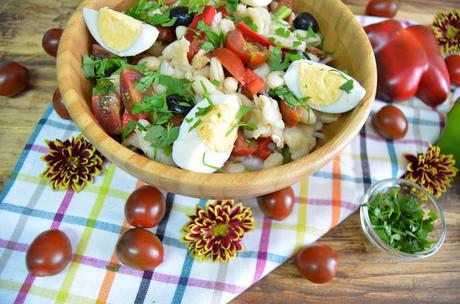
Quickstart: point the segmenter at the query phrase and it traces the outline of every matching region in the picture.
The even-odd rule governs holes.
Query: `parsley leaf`
[[[115,90],[115,87],[112,81],[108,78],[100,78],[96,80],[96,84],[93,88],[92,90],[93,94],[102,96],[107,94]]]
[[[130,119],[129,121],[124,128],[121,135],[123,140],[124,139],[127,138],[131,133],[132,132],[136,129],[138,122],[134,119]]]
[[[300,53],[285,53],[284,58],[282,56],[281,48],[279,47],[275,47],[270,50],[269,62],[270,70],[271,71],[283,71],[287,69],[290,65],[293,62],[301,59],[302,57]]]
[[[156,1],[140,0],[137,3],[137,4],[126,10],[125,14],[134,18],[152,25],[160,25],[165,27],[169,27],[174,25],[177,19],[174,17],[170,18],[169,14],[170,8]]]
[[[354,80],[351,79],[347,80],[341,87],[340,85],[340,89],[346,92],[347,94],[350,93],[354,86],[353,81]]]
[[[94,80],[105,77],[110,76],[114,72],[119,69],[128,65],[126,58],[111,57],[103,58],[97,58],[92,56],[85,55],[83,58],[83,64],[82,68],[85,76],[87,79]]]
[[[234,13],[236,10],[238,3],[239,5],[239,0],[225,0],[227,1],[223,1],[225,5],[231,13]]]
[[[241,106],[239,111],[237,114],[235,122],[231,127],[226,133],[225,136],[228,136],[235,128],[244,127],[251,130],[255,130],[257,127],[255,124],[243,122],[240,120],[253,109],[249,106],[245,105],[242,106]]]
[[[289,107],[293,108],[297,108],[301,107],[304,108],[309,111],[310,107],[307,101],[308,101],[309,97],[304,97],[300,99],[297,98],[288,88],[283,86],[279,86],[279,87],[270,90],[269,93],[270,96],[277,98],[284,101]]]
[[[165,127],[158,125],[152,125],[148,126],[144,139],[149,142],[154,149],[155,147],[155,151],[160,148],[164,150],[165,154],[170,155],[172,150],[172,144],[177,138],[179,134],[179,127],[174,127],[169,124]]]
[[[212,31],[210,26],[207,24],[202,20],[200,20],[197,25],[197,29],[205,33],[208,39],[209,40],[200,47],[206,51],[210,51],[214,49],[215,48],[220,47],[223,41],[225,36],[223,32],[221,30],[217,33]]]
[[[284,38],[288,38],[290,35],[291,34],[289,30],[288,30],[284,28],[280,27],[274,30],[275,34],[279,36]]]
[[[258,27],[257,26],[254,22],[252,18],[248,16],[246,16],[241,19],[241,21],[242,21],[247,25],[253,30],[256,32],[258,31]],[[236,21],[235,23],[237,23]]]
[[[204,8],[207,3],[207,0],[181,0],[179,3],[179,5],[188,7],[189,13],[194,13],[198,14],[203,12]]]
[[[438,217],[432,212],[425,212],[420,203],[415,197],[410,194],[400,193],[400,189],[396,188],[392,188],[384,192],[377,193],[369,202],[367,206],[371,223],[375,231],[381,239],[396,249],[408,253],[413,253],[429,249],[437,241],[429,239],[429,235],[433,230],[433,223]]]

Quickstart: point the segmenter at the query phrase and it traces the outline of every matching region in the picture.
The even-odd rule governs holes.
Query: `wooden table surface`
[[[340,260],[337,277],[328,284],[317,285],[300,278],[292,259],[287,262],[235,299],[234,303],[316,303],[323,301],[330,303],[384,303],[460,303],[460,179],[456,179],[455,186],[440,199],[447,218],[448,230],[446,241],[440,252],[433,257],[421,262],[402,262],[392,259],[376,250],[367,240],[361,231],[358,214],[352,215],[339,226],[321,238],[319,242],[332,246],[338,253]],[[55,59],[47,55],[41,47],[42,34],[50,28],[64,26],[79,0],[2,0],[0,4],[0,60],[15,60],[27,66],[31,73],[30,89],[14,98],[0,97],[0,191],[3,189],[22,149],[52,96],[57,84],[56,80]],[[401,5],[397,17],[417,20],[422,22],[429,23],[436,11],[460,8],[460,0],[400,0]],[[367,0],[345,0],[354,13],[363,14]]]

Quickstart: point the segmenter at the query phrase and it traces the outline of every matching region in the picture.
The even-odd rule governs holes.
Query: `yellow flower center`
[[[67,160],[67,162],[71,167],[76,168],[80,165],[80,158],[76,156],[70,156]]]
[[[223,224],[217,224],[212,227],[211,230],[213,234],[214,235],[218,237],[226,236],[228,234],[229,226],[229,225],[225,223]]]
[[[455,27],[451,25],[447,25],[446,28],[446,37],[449,39],[455,40],[453,39],[458,39],[459,34],[460,34],[458,29]]]

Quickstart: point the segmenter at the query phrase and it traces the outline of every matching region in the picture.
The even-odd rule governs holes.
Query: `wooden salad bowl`
[[[340,0],[301,0],[297,2],[297,11],[308,11],[314,15],[325,38],[325,50],[333,52],[334,60],[332,65],[341,69],[346,68],[351,75],[361,83],[367,92],[364,98],[356,108],[340,117],[338,121],[324,126],[325,138],[321,140],[310,154],[296,161],[277,167],[260,171],[234,174],[219,173],[207,174],[191,172],[156,162],[121,145],[103,130],[94,117],[91,110],[91,85],[82,72],[82,56],[88,53],[93,40],[87,29],[83,19],[82,11],[83,7],[99,8],[107,6],[119,10],[125,10],[136,2],[135,0],[87,0],[82,2],[71,18],[61,38],[57,59],[57,71],[59,86],[65,104],[74,122],[94,146],[111,161],[122,169],[145,182],[170,192],[194,197],[214,199],[233,199],[248,198],[275,191],[290,185],[313,173],[331,161],[352,139],[359,131],[368,117],[376,93],[376,66],[371,46],[364,31],[354,16]]]

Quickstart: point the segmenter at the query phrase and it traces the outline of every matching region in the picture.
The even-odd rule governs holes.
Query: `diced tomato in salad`
[[[243,21],[239,21],[236,26],[243,34],[245,36],[250,40],[256,43],[258,43],[266,47],[274,46],[276,45],[265,37],[259,34],[252,29],[245,23]]]
[[[141,72],[135,69],[130,68],[126,68],[122,70],[120,77],[120,86],[121,98],[125,108],[131,111],[132,105],[135,103],[140,103],[143,97],[143,95],[140,91],[135,88],[135,83],[140,80],[144,76]]]
[[[306,110],[305,109],[300,107],[296,108],[291,107],[286,104],[282,99],[279,103],[280,112],[281,112],[283,119],[287,127],[293,127],[297,125],[300,121],[301,118],[303,114]]]
[[[241,31],[237,30],[232,30],[227,33],[225,43],[225,47],[237,54],[242,60],[250,68],[255,68],[260,65],[267,61],[269,56],[268,49],[256,43],[246,41]]]
[[[233,148],[232,155],[237,156],[251,156],[257,157],[264,160],[268,158],[273,152],[269,146],[272,142],[271,138],[267,137],[261,137],[256,140],[247,140],[244,136],[243,130],[239,130],[238,135]]]

